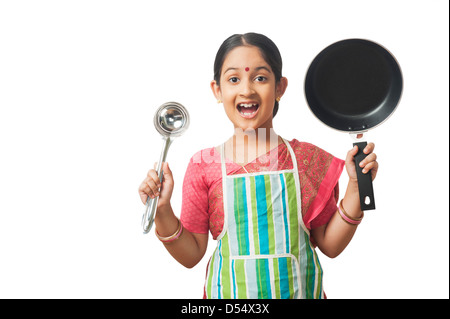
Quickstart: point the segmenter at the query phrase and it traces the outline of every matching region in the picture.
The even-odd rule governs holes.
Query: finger
[[[358,146],[355,145],[352,149],[348,151],[346,159],[346,161],[352,161],[354,157],[358,152]]]
[[[150,186],[148,185],[148,181],[146,178],[140,186],[139,189],[139,193],[143,195],[150,196],[148,195],[152,194],[152,190]]]
[[[144,180],[139,187],[138,192],[142,202],[145,204],[147,200],[148,196],[148,185],[147,185]]]
[[[376,161],[377,157],[378,156],[374,153],[371,153],[365,157],[364,160],[361,161],[359,165],[361,167],[363,167],[372,162]]]
[[[371,162],[366,165],[365,166],[362,171],[365,174],[376,167],[378,167],[378,163],[375,161],[373,162]]]
[[[158,186],[159,188],[161,185],[160,180],[158,174],[155,170],[153,170],[153,169],[149,171],[147,175],[147,178],[154,180],[155,182]]]
[[[168,162],[164,162],[163,165],[163,170],[164,174],[170,174],[171,176],[172,172],[170,168],[169,165],[169,163]]]
[[[173,183],[173,179],[172,172],[169,166],[168,162],[164,162],[163,165],[164,181],[167,182]]]
[[[152,179],[146,179],[146,181],[147,187],[143,190],[147,191],[148,196],[149,196],[152,198],[159,196],[159,187],[157,183]]]
[[[152,191],[151,190],[150,186],[148,184],[149,178],[144,179],[143,181],[139,187],[139,193],[146,194],[147,194]]]
[[[365,148],[364,147],[363,153],[368,154],[372,152],[373,152],[374,148],[375,148],[375,144],[371,142],[370,143],[369,142]]]
[[[146,194],[140,194],[140,197],[143,204],[146,204],[148,197],[148,195]]]
[[[147,178],[148,177],[154,178],[154,176],[158,176],[158,174],[156,170],[154,169],[150,169],[147,174]]]
[[[155,170],[151,169],[153,170],[149,170],[147,177],[146,182],[151,180],[154,182],[150,184],[149,184],[153,193],[153,197],[159,195],[156,195],[156,194],[161,187],[161,182],[159,178],[158,174]],[[154,186],[155,184],[156,186]],[[154,188],[156,187],[156,189]]]
[[[379,165],[378,162],[373,162],[375,163],[373,168],[371,170],[371,174],[372,180],[374,180],[377,174],[378,169]]]
[[[141,199],[144,203],[147,201],[147,197],[154,198],[159,195],[159,188],[156,183],[152,178],[147,177],[142,183],[139,188],[139,194],[141,198]]]

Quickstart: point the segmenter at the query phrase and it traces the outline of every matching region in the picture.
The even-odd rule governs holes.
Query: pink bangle
[[[177,240],[181,235],[183,230],[183,226],[180,220],[180,229],[178,233],[179,234],[174,235],[176,236],[174,237],[170,240],[167,242],[171,242]]]
[[[362,219],[364,216],[364,211],[361,217],[357,219],[354,219],[347,215],[343,210],[342,203],[342,199],[339,205],[338,208],[338,210],[340,215],[343,220],[352,225],[358,225],[361,223]]]
[[[181,235],[183,228],[183,226],[180,220],[178,220],[179,223],[178,228],[174,234],[170,236],[166,237],[161,237],[155,229],[155,233],[159,240],[164,243],[169,243],[174,241],[178,239]]]

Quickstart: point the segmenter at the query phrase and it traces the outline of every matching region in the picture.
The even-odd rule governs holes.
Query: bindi
[[[246,67],[245,70],[247,72],[250,70],[249,67]]]

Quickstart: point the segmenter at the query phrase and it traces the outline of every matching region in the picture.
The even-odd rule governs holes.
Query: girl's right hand
[[[173,190],[174,184],[172,173],[167,162],[163,163],[163,179],[162,186],[159,180],[158,174],[155,169],[149,170],[147,176],[144,180],[139,187],[139,194],[142,202],[145,204],[148,198],[146,197],[155,198],[159,195],[158,206],[159,207],[170,204],[170,201]]]

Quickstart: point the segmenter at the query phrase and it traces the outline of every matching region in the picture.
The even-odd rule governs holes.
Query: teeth
[[[252,103],[248,104],[242,103],[238,105],[245,108],[255,107],[257,104],[250,104]]]
[[[248,113],[241,112],[239,113],[246,116],[250,116],[254,114],[255,112],[256,114],[256,111],[252,111],[254,112]]]

